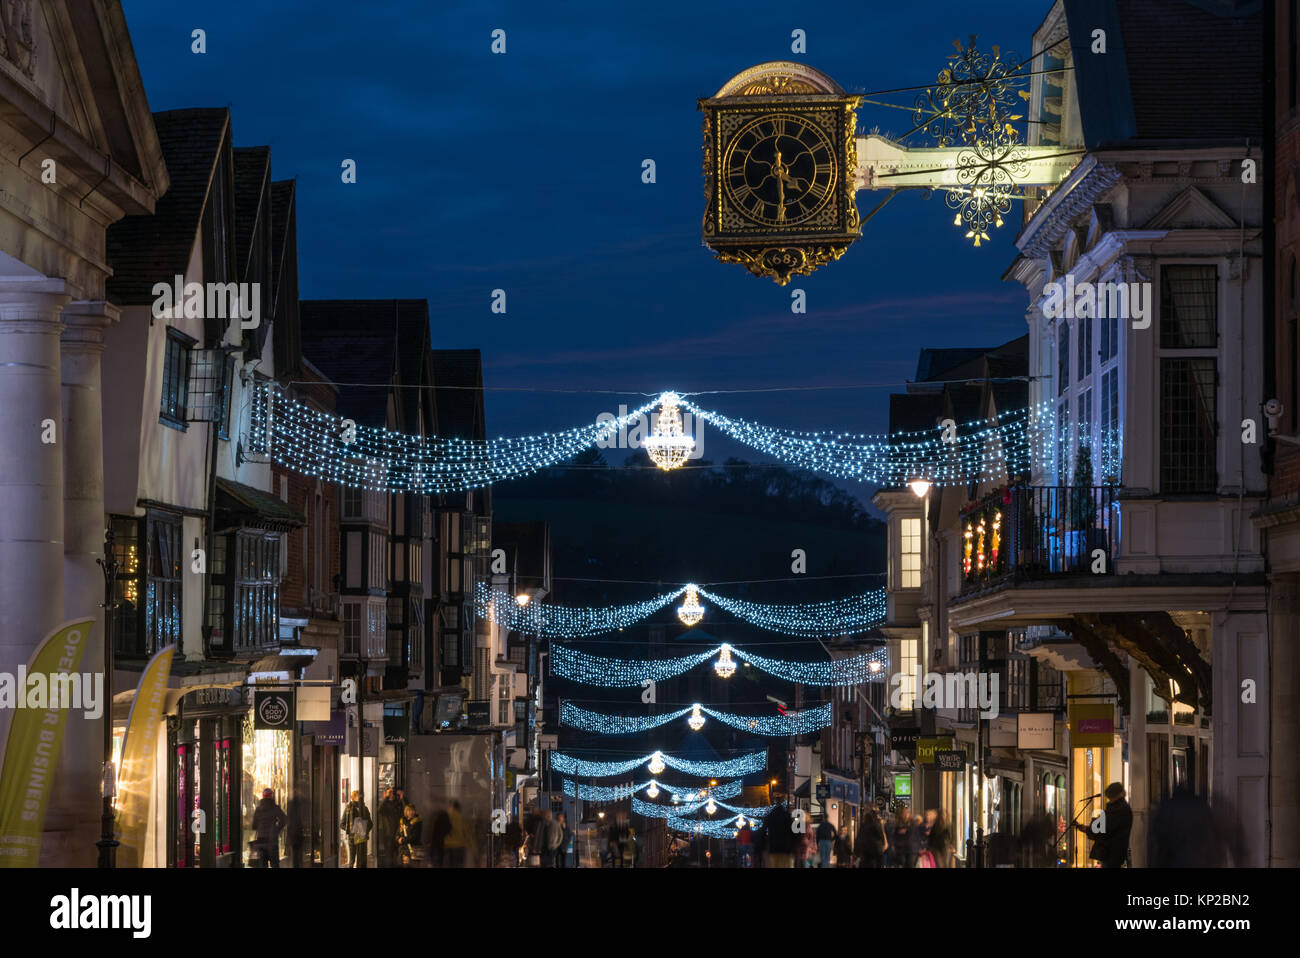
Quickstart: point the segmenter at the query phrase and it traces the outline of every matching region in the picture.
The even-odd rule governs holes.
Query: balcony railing
[[[1006,488],[972,504],[961,514],[962,545],[958,558],[962,595],[978,592],[1000,584],[1060,576],[1111,574],[1118,549],[1120,516],[1117,486],[1033,486]]]

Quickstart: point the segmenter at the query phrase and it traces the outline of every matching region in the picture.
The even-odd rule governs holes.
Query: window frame
[[[188,408],[190,367],[194,348],[198,340],[176,327],[167,326],[165,337],[159,411],[159,422],[163,425],[184,432],[188,430]],[[169,406],[169,394],[172,401]]]

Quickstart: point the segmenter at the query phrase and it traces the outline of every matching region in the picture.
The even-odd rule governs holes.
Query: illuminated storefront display
[[[292,731],[255,729],[252,710],[243,717],[242,772],[240,790],[241,812],[245,839],[240,851],[245,865],[251,864],[249,842],[255,837],[251,827],[253,814],[265,788],[272,788],[277,803],[283,810],[288,803],[292,784]],[[280,832],[278,854],[282,859],[285,855],[285,832]]]

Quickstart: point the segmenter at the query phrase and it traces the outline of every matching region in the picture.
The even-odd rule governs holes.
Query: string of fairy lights
[[[698,600],[703,597],[747,624],[784,635],[807,638],[826,638],[864,633],[885,620],[886,611],[884,588],[822,602],[798,604],[765,604],[723,596],[692,583],[640,602],[600,607],[574,607],[531,601],[521,605],[518,597],[480,580],[474,590],[476,614],[508,630],[554,639],[574,639],[606,634],[629,628],[654,614],[684,594],[683,604],[677,608],[677,617],[684,625],[691,627],[703,620],[704,608]]]
[[[717,656],[714,666],[715,673],[725,680],[737,672],[737,659],[765,672],[798,684],[818,686],[848,686],[883,680],[888,654],[885,648],[826,661],[790,661],[765,657],[725,643],[705,651],[681,656],[656,659],[624,659],[594,655],[562,645],[554,646],[551,653],[551,672],[554,676],[587,685],[611,688],[641,687],[646,681],[659,682],[681,674]]]
[[[658,775],[668,768],[689,774],[707,778],[738,777],[765,770],[767,765],[767,749],[760,749],[727,760],[711,761],[693,760],[667,754],[659,750],[629,760],[619,761],[587,761],[556,750],[550,753],[551,768],[559,773],[589,778],[610,777],[627,773],[644,765],[652,775]]]
[[[568,701],[561,701],[560,724],[603,735],[624,735],[640,733],[686,717],[688,725],[694,732],[703,729],[709,716],[733,728],[762,736],[785,737],[810,733],[829,727],[832,720],[832,705],[829,703],[794,714],[771,716],[749,716],[715,710],[697,703],[675,711],[655,716],[632,716],[608,714],[584,709]]]
[[[676,393],[667,392],[620,417],[602,416],[592,424],[529,436],[480,440],[415,435],[358,423],[317,409],[288,395],[279,384],[267,381],[255,387],[247,438],[248,450],[293,471],[355,489],[395,493],[440,494],[480,488],[556,465],[610,438],[658,406],[651,433],[640,443],[652,461],[664,471],[681,467],[692,452],[696,442],[682,427],[683,408],[736,441],[778,460],[835,477],[883,485],[902,485],[919,479],[940,487],[1003,479],[1052,460],[1043,457],[1051,445],[1056,404],[1048,402],[965,423],[946,422],[931,429],[866,436],[831,431],[805,432],[767,426],[705,409]]]
[[[706,795],[712,795],[716,800],[741,796],[743,785],[740,779],[715,785],[687,787],[674,785],[652,779],[638,784],[626,784],[614,786],[602,786],[577,782],[569,778],[564,778],[561,783],[564,794],[581,800],[605,803],[625,800],[642,791],[650,798],[657,798],[660,793],[666,793],[674,803],[703,801]]]

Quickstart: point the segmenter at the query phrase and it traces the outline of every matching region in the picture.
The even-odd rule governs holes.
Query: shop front
[[[238,812],[242,798],[238,772],[242,767],[243,720],[248,710],[242,687],[209,687],[192,690],[181,696],[175,713],[167,718],[168,792],[167,827],[167,866],[181,868],[204,867],[229,867],[241,861],[242,816]]]

